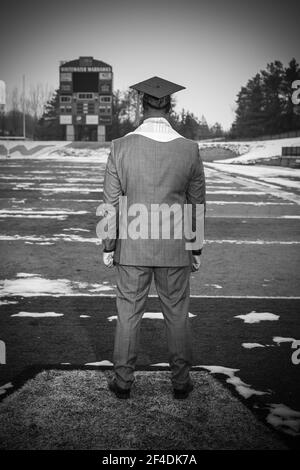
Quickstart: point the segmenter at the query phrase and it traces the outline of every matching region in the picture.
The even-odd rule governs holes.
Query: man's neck
[[[158,111],[153,111],[149,112],[146,112],[143,116],[143,121],[147,119],[156,118],[162,118],[167,120],[168,122],[169,120],[169,115],[165,113],[162,113]]]

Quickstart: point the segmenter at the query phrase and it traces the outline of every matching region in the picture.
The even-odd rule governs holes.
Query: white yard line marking
[[[59,201],[70,201],[74,203],[81,202],[94,202],[98,204],[99,204],[104,201],[101,199],[80,199],[64,198],[60,198]],[[52,199],[41,197],[39,197],[39,200],[46,201],[46,202],[53,201],[54,201],[55,203],[56,199]],[[104,191],[103,190],[99,190],[100,193]]]
[[[6,218],[24,218],[22,219],[29,218],[48,219],[66,220],[68,216],[69,215],[47,215],[37,214],[33,214],[27,213],[29,214],[0,214],[0,217],[1,219]]]
[[[207,244],[224,244],[224,243],[240,245],[296,245],[300,244],[300,241],[294,241],[264,240],[239,240],[235,239],[231,240],[227,239],[228,240],[205,240],[204,245]]]
[[[31,187],[23,185],[17,185],[11,189],[14,190],[25,190],[38,191],[46,193],[59,193],[63,192],[66,193],[71,192],[75,192],[79,193],[86,194],[93,192],[101,192],[100,188],[95,188],[95,189],[83,187],[84,188],[72,187],[58,187],[54,188],[40,187]]]
[[[267,299],[282,300],[300,300],[300,296],[270,296],[248,295],[216,295],[196,294],[191,294],[190,297],[193,298],[209,298],[216,299],[214,298],[231,299],[264,299],[269,300]],[[100,297],[110,297],[114,298],[116,294],[99,294]],[[148,297],[153,298],[158,298],[158,294],[149,294]],[[83,295],[87,295],[89,294],[85,294]]]
[[[300,219],[300,215],[283,215],[279,216],[266,214],[267,215],[235,215],[217,214],[215,215],[211,213],[210,213],[206,215],[206,218],[222,218],[231,219],[229,218],[238,219],[296,219],[294,220]]]
[[[220,184],[206,184],[206,190],[223,190],[227,191],[234,190],[240,190],[239,185],[229,186],[223,186]]]
[[[37,243],[41,242],[45,243],[61,241],[66,242],[78,242],[100,244],[103,242],[98,238],[87,238],[72,234],[56,234],[52,237],[36,236],[6,235],[0,235],[0,241],[23,241],[33,243]]]
[[[0,211],[0,215],[3,214],[13,214],[11,215],[18,214],[29,216],[34,214],[39,215],[78,215],[90,213],[87,211],[74,211],[66,209],[62,210],[63,209],[56,209],[56,208],[49,210],[35,210],[31,208],[25,208],[23,209],[1,209]]]
[[[195,294],[191,294],[190,298],[195,298],[228,299],[250,299],[269,300],[267,299],[276,300],[300,300],[300,296],[269,296],[247,295],[215,295]],[[114,298],[116,297],[115,293],[94,293],[83,291],[82,292],[60,293],[47,292],[42,294],[30,292],[26,294],[26,297],[44,296],[59,297],[69,296],[71,297],[75,296],[88,297],[95,297]],[[0,297],[15,296],[25,296],[24,294],[13,293],[9,293],[1,294]],[[151,298],[158,298],[158,294],[149,294],[148,297]]]
[[[229,204],[242,205],[265,206],[271,205],[276,206],[294,206],[296,205],[292,202],[273,202],[265,201],[267,202],[257,201],[258,202],[252,201],[229,201],[215,200],[217,201],[212,200],[208,200],[206,205],[225,205]]]
[[[206,194],[220,194],[239,195],[257,195],[264,196],[264,193],[261,191],[250,191],[252,190],[247,191],[232,189],[234,190],[229,189],[223,190],[216,189],[212,190],[206,190]]]
[[[238,183],[244,186],[251,187],[260,190],[264,191],[266,193],[282,199],[290,200],[299,205],[300,203],[300,196],[293,193],[285,191],[281,188],[272,184],[256,179],[248,178],[245,176],[237,173],[234,177],[230,172],[230,168],[225,169],[220,167],[216,168],[208,163],[204,165],[209,167],[212,172],[213,170],[217,176],[220,177],[220,173],[224,174],[224,178],[231,181],[233,183]],[[232,165],[232,170],[234,173],[234,165]]]
[[[43,242],[45,243],[58,241],[90,243],[101,244],[101,239],[97,238],[82,237],[78,235],[72,234],[54,234],[53,237],[38,236],[4,235],[0,235],[0,241],[16,241],[39,242]],[[230,239],[218,240],[207,239],[203,244],[221,244],[244,245],[264,245],[268,246],[281,245],[299,245],[300,241],[296,240],[289,241],[279,240],[246,240]]]

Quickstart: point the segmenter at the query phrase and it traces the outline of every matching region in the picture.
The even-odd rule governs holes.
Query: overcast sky
[[[255,0],[197,0],[138,0],[79,0],[2,0],[0,8],[0,78],[6,82],[8,90],[17,85],[21,88],[22,73],[26,75],[26,84],[43,82],[54,88],[58,87],[58,68],[60,60],[70,60],[87,55],[111,64],[114,72],[114,89],[124,90],[133,84],[156,75],[185,86],[187,89],[176,94],[178,112],[183,106],[200,117],[203,113],[209,124],[219,121],[227,129],[233,121],[236,95],[242,85],[269,62],[278,59],[286,65],[293,56],[300,62],[299,1],[289,0],[282,2]]]

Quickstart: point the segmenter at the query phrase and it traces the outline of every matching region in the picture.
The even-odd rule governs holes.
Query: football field
[[[0,399],[37,371],[46,368],[92,368],[111,367],[116,316],[115,299],[115,270],[103,266],[101,242],[96,235],[96,209],[102,199],[102,190],[107,148],[88,153],[64,151],[39,157],[0,158],[0,250],[1,260],[0,293],[0,339],[5,350],[5,361],[0,366]],[[254,177],[241,176],[222,166],[206,164],[207,213],[204,250],[200,272],[191,274],[190,322],[193,338],[194,368],[207,370],[217,377],[252,409],[260,412],[266,421],[280,431],[293,436],[300,435],[300,366],[297,362],[300,336],[299,202],[300,196],[296,188],[265,184]],[[137,368],[141,370],[164,369],[168,364],[164,322],[156,292],[152,286],[142,324],[140,351]],[[295,181],[291,172],[286,178]]]

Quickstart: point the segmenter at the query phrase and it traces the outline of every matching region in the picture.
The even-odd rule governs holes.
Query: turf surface
[[[212,449],[255,450],[263,449],[282,450],[285,446],[274,433],[255,418],[252,413],[235,398],[220,384],[207,373],[193,372],[192,377],[196,386],[187,400],[173,400],[171,392],[169,374],[165,372],[137,372],[130,400],[118,400],[108,389],[108,381],[111,377],[111,372],[79,371],[63,371],[51,370],[42,372],[25,384],[20,390],[6,398],[0,407],[0,449],[64,449],[90,449],[95,450],[99,449],[188,450]]]

